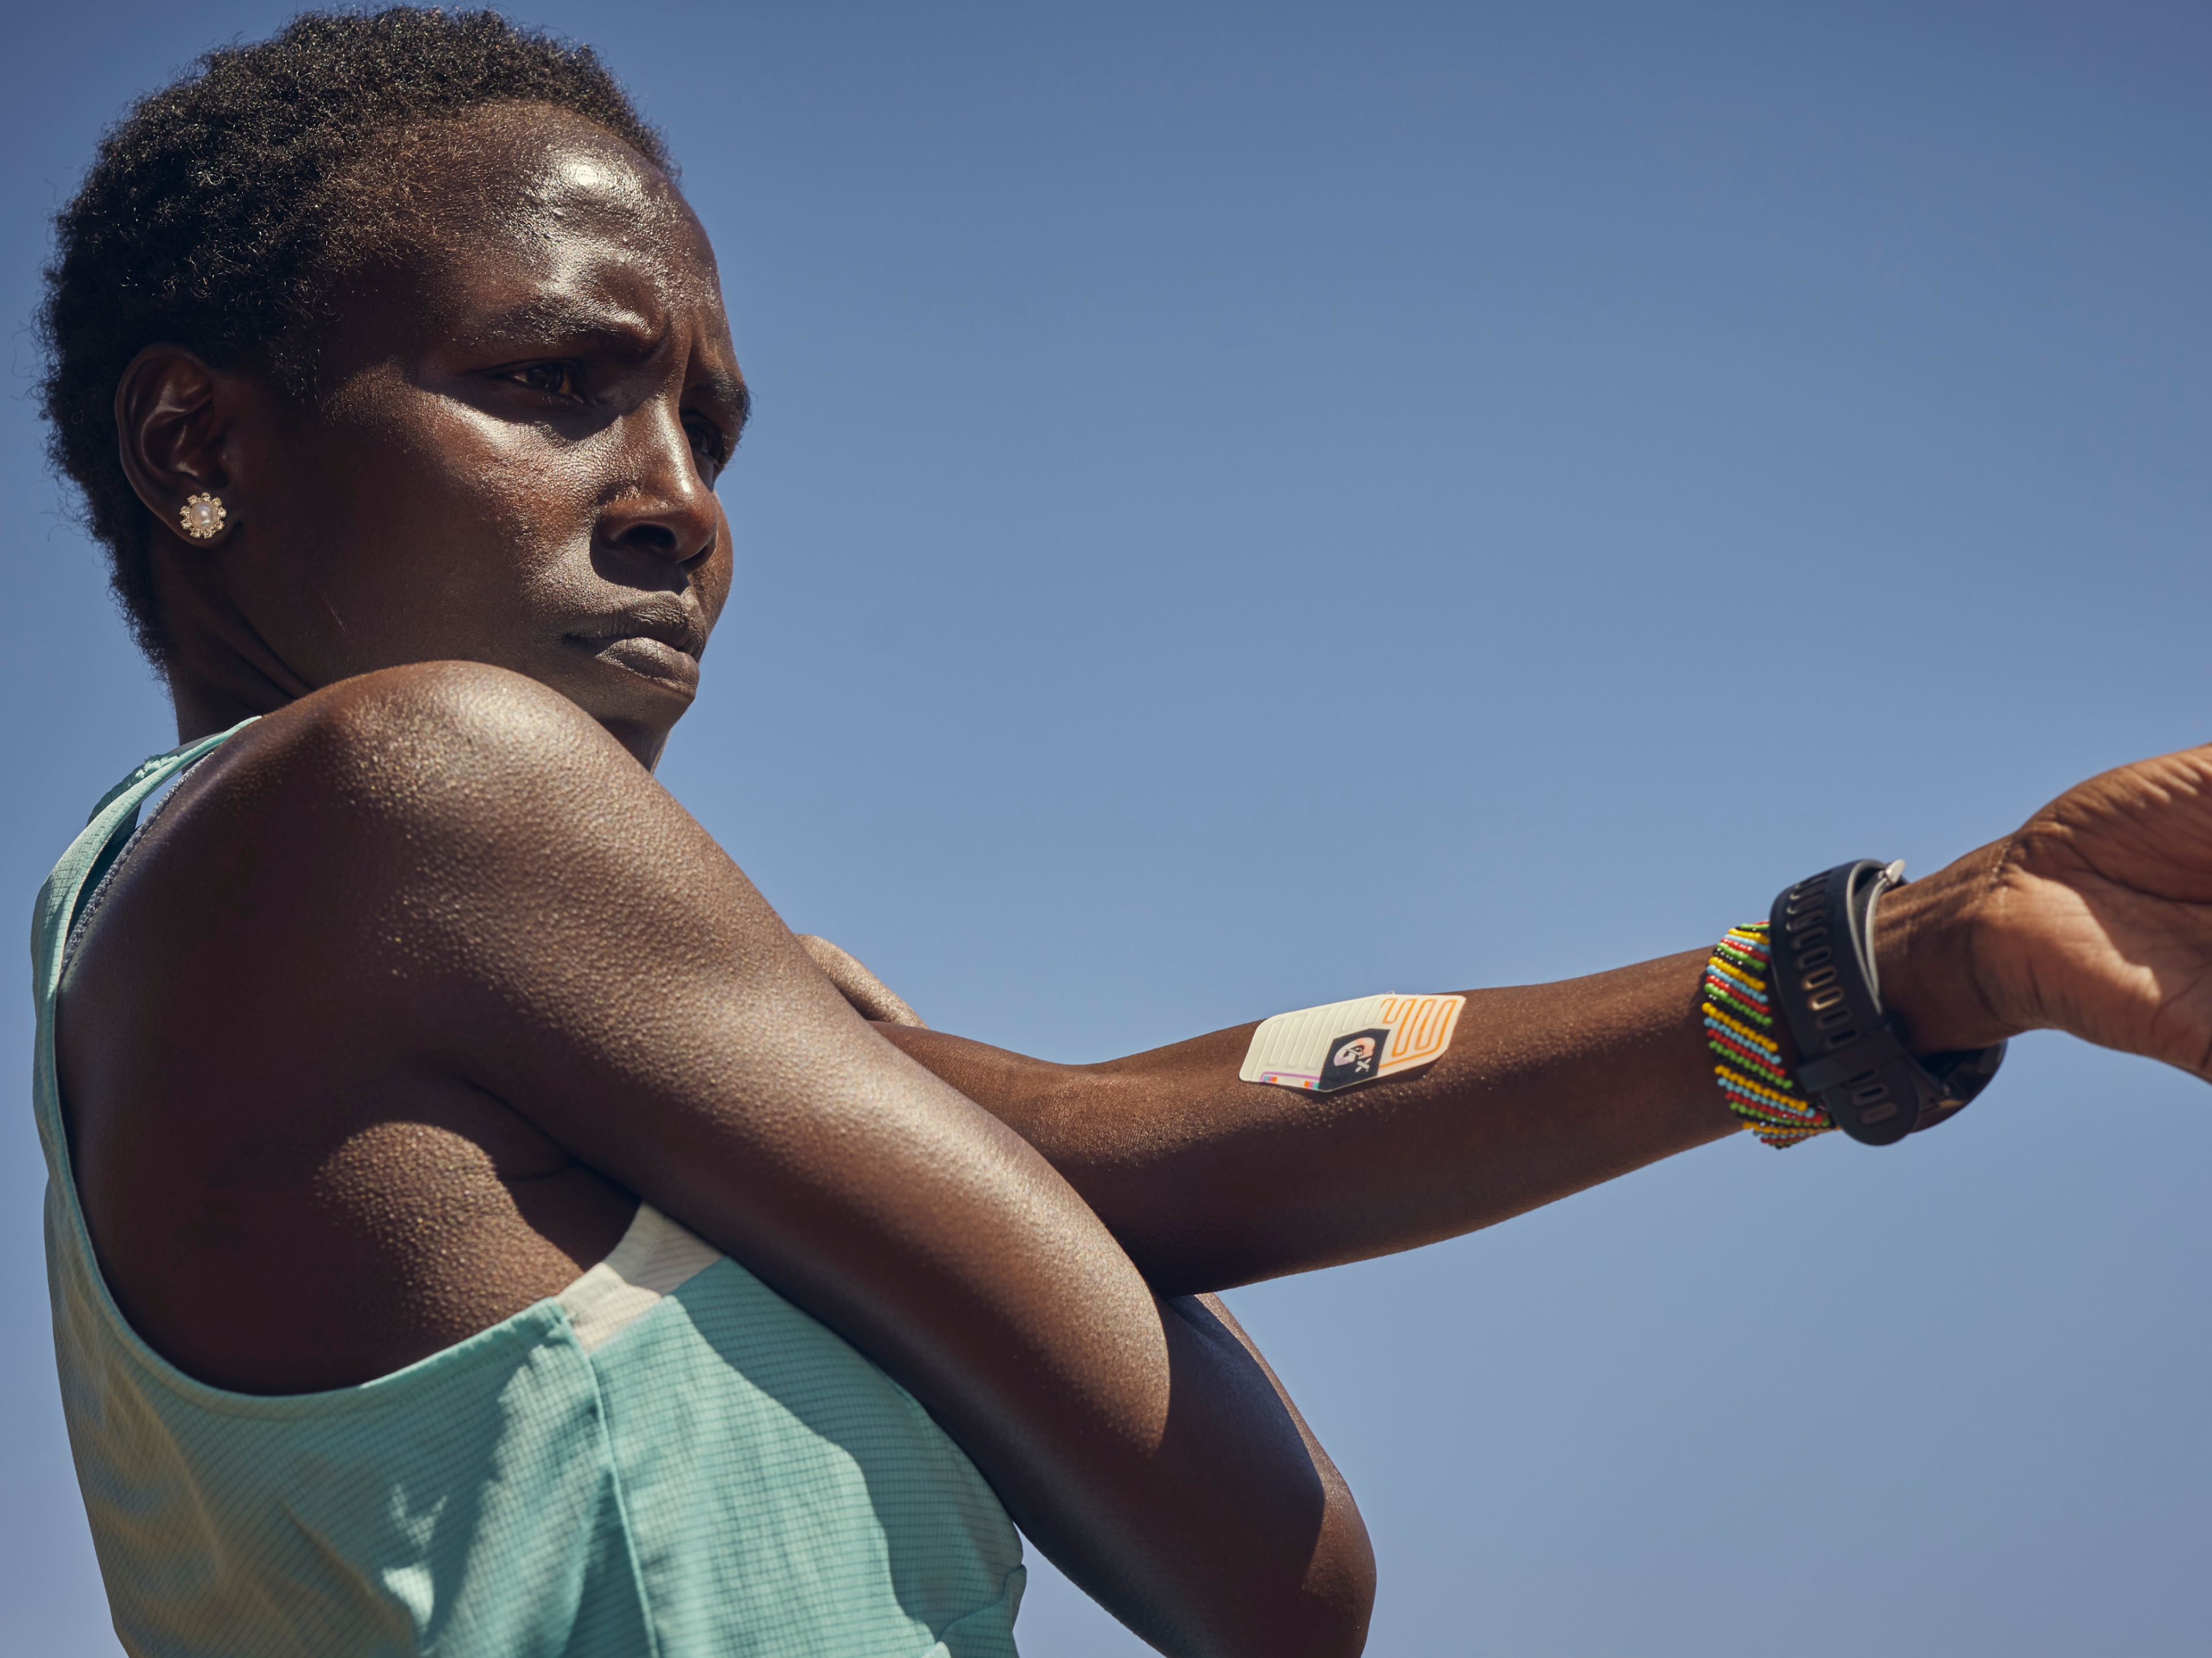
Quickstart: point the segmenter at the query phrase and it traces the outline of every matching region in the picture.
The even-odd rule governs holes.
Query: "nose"
[[[672,403],[657,399],[634,410],[623,422],[624,483],[599,517],[603,540],[621,552],[659,563],[688,566],[714,548],[720,521],[719,501],[700,470],[679,410]]]

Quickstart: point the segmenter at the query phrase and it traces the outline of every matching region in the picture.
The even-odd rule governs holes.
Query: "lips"
[[[678,603],[643,605],[592,619],[587,624],[570,629],[566,637],[595,647],[624,640],[650,640],[696,659],[703,653],[708,633],[707,623],[696,611]]]
[[[672,602],[647,604],[595,617],[564,635],[564,641],[603,660],[648,678],[695,688],[708,630],[705,619],[686,605]]]

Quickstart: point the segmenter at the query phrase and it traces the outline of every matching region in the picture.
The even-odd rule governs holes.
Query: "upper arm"
[[[1001,1357],[972,1357],[1009,1371],[1079,1357],[1080,1328],[1148,1318],[1151,1298],[1097,1220],[1018,1137],[890,1047],[843,1002],[736,865],[634,759],[564,699],[513,674],[449,665],[355,680],[272,720],[226,793],[252,803],[258,835],[317,854],[264,861],[260,897],[314,931],[386,1028],[431,1065],[498,1096],[577,1157],[671,1213],[883,1356],[928,1373],[957,1323],[948,1303],[988,1298],[1006,1318]],[[1066,1385],[1105,1411],[1121,1405],[1109,1380],[1120,1368],[1111,1345],[1085,1353]],[[1054,1315],[1079,1290],[1085,1320]]]
[[[422,1065],[495,1096],[582,1161],[686,1224],[876,1359],[913,1391],[973,1456],[1024,1528],[1127,1619],[1190,1651],[1259,1649],[1223,1633],[1270,1625],[1296,1609],[1311,1641],[1338,1628],[1302,1587],[1331,1495],[1261,1367],[1164,1309],[1097,1217],[1021,1137],[892,1047],[847,1005],[734,864],[625,750],[555,693],[497,670],[438,664],[347,681],[262,722],[227,760],[222,798],[258,907],[306,938],[352,1018],[376,1023]]]

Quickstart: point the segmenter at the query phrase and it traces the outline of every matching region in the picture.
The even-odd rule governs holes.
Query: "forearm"
[[[1710,950],[1704,948],[1595,975],[1547,985],[1470,991],[1450,1048],[1427,1069],[1324,1095],[1243,1082],[1237,1075],[1255,1026],[1248,1024],[1103,1065],[1058,1066],[932,1031],[878,1025],[881,1033],[1029,1140],[1091,1206],[1155,1287],[1170,1294],[1211,1290],[1419,1246],[1492,1224],[1729,1133],[1741,1126],[1724,1104],[1705,1039],[1699,985]],[[2042,1022],[1990,995],[1996,965],[2032,959],[2020,897],[2002,896],[2042,818],[2020,836],[1985,847],[1885,899],[1874,940],[1885,1005],[1919,1054],[1984,1046]],[[1777,1026],[1785,1069],[1797,1062],[1787,1027]],[[2091,1027],[2092,1039],[2155,1051]],[[2063,924],[2081,933],[2089,924],[2069,913]]]
[[[1254,1028],[1249,1024],[1103,1065],[1059,1066],[932,1031],[878,1026],[884,1035],[1030,1140],[1091,1205],[1157,1288],[1174,1293],[1213,1289],[1403,1249],[1482,1227],[1729,1133],[1735,1125],[1714,1084],[1698,1009],[1703,950],[1561,984],[1471,991],[1451,1048],[1427,1070],[1323,1096],[1242,1082],[1237,1075]]]

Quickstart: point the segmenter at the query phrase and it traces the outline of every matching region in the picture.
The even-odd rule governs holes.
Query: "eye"
[[[685,420],[685,429],[702,477],[711,482],[728,460],[730,445],[718,426],[696,417]]]
[[[532,390],[550,396],[580,400],[583,395],[582,376],[576,364],[556,361],[532,364],[507,372],[505,377]]]

